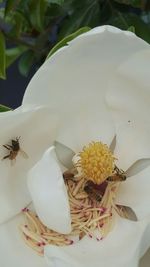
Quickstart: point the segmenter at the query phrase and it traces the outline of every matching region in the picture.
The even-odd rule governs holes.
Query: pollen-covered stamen
[[[114,170],[115,162],[114,164],[115,159],[114,155],[112,153],[109,149],[107,145],[100,142],[93,142],[86,146],[85,146],[81,152],[79,154],[80,158],[77,164],[82,170],[84,176],[87,180],[91,180],[92,181],[96,184],[100,184],[106,180],[107,178],[113,174]]]

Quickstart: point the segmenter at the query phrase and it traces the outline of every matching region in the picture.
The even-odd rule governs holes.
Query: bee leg
[[[9,145],[3,145],[3,147],[7,148],[5,149],[11,150],[13,148]]]
[[[99,203],[102,199],[102,196],[101,195],[97,196],[97,199],[96,199]]]
[[[3,160],[7,158],[9,158],[10,155],[9,154],[5,156],[1,159]]]
[[[8,144],[9,145],[6,145],[8,149],[12,150],[13,148],[13,146]]]

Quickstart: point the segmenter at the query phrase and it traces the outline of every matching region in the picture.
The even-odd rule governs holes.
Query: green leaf
[[[5,16],[9,15],[10,12],[16,8],[20,1],[21,0],[7,0],[5,6]]]
[[[75,31],[80,28],[86,26],[93,27],[99,25],[100,12],[99,5],[98,1],[91,0],[84,3],[87,3],[83,5],[79,8],[75,9],[74,13],[70,15],[69,19],[66,20],[62,26],[62,27],[59,34],[59,40]]]
[[[3,34],[2,33],[1,31],[0,33],[0,78],[5,79],[6,77],[6,63],[5,48],[5,39]]]
[[[22,75],[26,77],[28,74],[32,65],[33,65],[34,61],[34,55],[32,51],[30,50],[29,50],[24,53],[19,61],[18,68],[19,66],[19,70]]]
[[[42,32],[44,28],[45,14],[47,7],[47,2],[44,0],[32,0],[30,3],[29,7],[30,9],[30,19],[31,23],[36,30],[40,32]]]
[[[0,104],[0,112],[4,112],[12,110],[12,109],[6,106]]]
[[[13,14],[12,21],[14,25],[13,26],[10,35],[11,33],[11,36],[19,37],[20,33],[21,35],[23,25],[26,23],[25,19],[22,15],[21,13],[17,12],[16,12]]]
[[[127,30],[132,32],[135,33],[135,27],[134,26],[130,26]]]
[[[68,45],[68,42],[72,40],[83,33],[84,33],[90,30],[90,28],[88,27],[84,27],[71,34],[66,37],[56,44],[51,50],[48,55],[46,59],[47,59],[53,55],[57,50],[64,46]]]
[[[6,68],[8,68],[21,54],[25,52],[28,48],[23,46],[19,46],[17,47],[11,48],[6,50]]]
[[[66,1],[64,0],[45,0],[50,4],[56,4],[61,5]]]

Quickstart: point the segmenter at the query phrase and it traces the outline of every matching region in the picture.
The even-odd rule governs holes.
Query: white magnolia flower
[[[72,41],[67,47],[61,49],[47,61],[43,65],[33,78],[26,91],[21,109],[23,113],[29,105],[49,106],[60,120],[55,139],[78,153],[86,145],[92,141],[101,141],[109,145],[116,134],[117,140],[115,152],[118,159],[118,166],[126,171],[137,159],[150,159],[150,120],[148,115],[150,111],[149,99],[150,95],[149,84],[150,84],[149,65],[150,50],[149,45],[129,32],[124,32],[109,26],[96,28]],[[139,260],[149,247],[150,241],[149,175],[150,167],[143,169],[140,164],[140,169],[135,171],[135,175],[122,182],[117,197],[117,203],[131,207],[137,216],[138,222],[131,221],[118,217],[114,228],[105,239],[99,242],[86,236],[81,241],[69,246],[58,247],[50,245],[45,246],[43,259],[24,244],[18,231],[18,226],[22,220],[21,214],[0,225],[0,245],[0,264],[5,267],[13,266],[17,267],[22,266],[37,267],[55,266],[59,267],[80,266],[96,267],[101,265],[103,267],[137,267]],[[28,179],[29,188],[37,213],[44,223],[55,230],[65,233],[70,231],[70,224],[69,207],[61,171],[52,147],[42,154],[51,144],[46,141],[51,128],[53,134],[54,121],[49,110],[45,114],[50,122],[43,141],[43,134],[38,134],[44,129],[43,122],[39,117],[40,125],[34,128],[39,138],[45,143],[36,158],[36,149],[39,145],[38,140],[34,141],[34,133],[32,139],[36,144],[31,147],[22,142],[22,147],[28,154],[32,153],[33,161],[29,167],[25,167],[25,172],[31,168]],[[16,179],[16,189],[19,183],[23,189],[21,194],[16,197],[21,205],[27,203],[25,198],[26,190],[25,180],[22,176],[21,170],[26,166],[20,158],[20,167],[16,172],[17,176],[12,175],[12,179],[20,176],[20,180]],[[2,201],[6,204],[1,217],[3,221],[18,213],[18,202],[13,200],[16,194],[11,196],[14,212],[11,212],[10,201],[9,206],[10,216],[5,216],[5,209],[7,210],[9,195]],[[13,133],[13,138],[20,135],[24,143],[26,127],[19,126]],[[1,143],[6,145],[10,135],[6,136],[6,130],[2,126],[5,136]],[[8,163],[5,169],[9,168]],[[21,202],[24,197],[25,201]]]

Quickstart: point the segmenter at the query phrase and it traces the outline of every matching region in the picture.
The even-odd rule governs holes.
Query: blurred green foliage
[[[6,1],[0,0],[0,78],[5,79],[6,77],[6,69],[18,59],[18,66],[21,74],[26,76],[33,64],[39,67],[46,58],[47,54],[52,55],[56,50],[64,45],[78,35],[87,30],[96,26],[106,24],[113,25],[125,30],[129,29],[134,32],[143,39],[150,43],[150,0],[4,0]]]
[[[0,104],[0,112],[4,112],[9,111],[12,109],[10,108]]]

